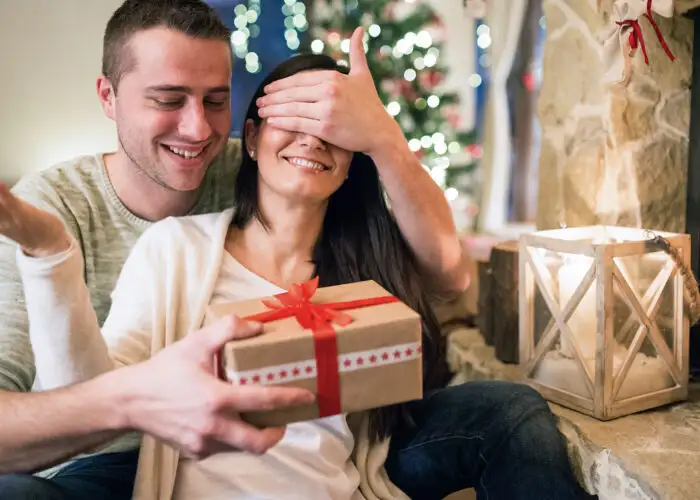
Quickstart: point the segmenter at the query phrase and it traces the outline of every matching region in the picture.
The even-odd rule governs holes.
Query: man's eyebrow
[[[188,94],[193,92],[192,88],[187,86],[169,85],[156,85],[154,86],[147,87],[147,90],[157,92],[173,92],[186,93]],[[220,86],[207,89],[207,93],[230,93],[230,86]]]

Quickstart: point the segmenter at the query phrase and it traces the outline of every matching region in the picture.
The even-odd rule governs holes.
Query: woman
[[[325,55],[298,56],[280,65],[260,86],[247,111],[242,163],[236,182],[238,208],[215,214],[164,220],[151,227],[135,246],[124,267],[113,295],[112,310],[100,333],[86,290],[82,304],[65,304],[76,328],[42,327],[43,318],[30,318],[32,342],[70,343],[90,332],[81,358],[71,367],[36,366],[38,378],[60,373],[63,383],[77,382],[115,367],[143,361],[205,323],[207,307],[214,302],[266,297],[281,292],[293,283],[319,276],[321,287],[372,279],[420,313],[423,319],[424,390],[428,391],[446,384],[448,372],[437,323],[429,308],[414,258],[402,237],[384,199],[376,167],[367,156],[347,151],[310,136],[278,130],[259,118],[256,103],[268,83],[303,71],[343,69]],[[360,474],[350,458],[356,444],[343,414],[332,417],[289,425],[282,441],[262,456],[243,453],[224,453],[199,462],[180,457],[174,449],[147,436],[142,441],[135,493],[136,498],[365,498],[359,490]],[[84,287],[79,251],[74,243],[68,251],[38,263],[19,255],[21,269],[35,264],[48,269],[46,283],[60,292],[60,286]],[[402,405],[371,410],[364,435],[372,445],[381,442],[403,418]],[[36,299],[27,295],[29,314]]]

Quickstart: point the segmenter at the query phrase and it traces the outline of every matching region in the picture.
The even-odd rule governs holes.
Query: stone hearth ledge
[[[559,421],[559,428],[567,440],[569,455],[579,480],[589,493],[598,495],[601,500],[696,500],[700,489],[700,479],[694,479],[700,469],[700,385],[691,385],[689,401],[682,403],[624,417],[608,422],[603,422],[552,403],[549,404]],[[502,364],[495,356],[493,347],[487,346],[477,329],[459,328],[450,334],[448,359],[455,376],[453,385],[472,380],[501,380],[520,381],[522,377],[519,366]]]

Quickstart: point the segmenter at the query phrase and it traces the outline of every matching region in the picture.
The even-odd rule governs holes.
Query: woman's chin
[[[281,199],[286,203],[296,205],[314,207],[325,203],[333,193],[333,190],[327,189],[321,189],[321,186],[315,186],[303,185],[303,183],[297,183],[290,185],[280,186],[271,190],[275,193],[273,197]],[[260,194],[264,199],[266,195],[264,192]]]

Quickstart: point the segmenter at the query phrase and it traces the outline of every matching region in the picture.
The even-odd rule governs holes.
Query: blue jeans
[[[555,500],[590,498],[578,485],[571,470],[563,439],[557,428],[555,419],[546,403],[537,392],[527,386],[505,382],[491,381],[468,383],[435,391],[423,399],[409,404],[415,427],[402,426],[393,433],[386,468],[391,480],[413,500],[441,499],[450,494],[468,488],[475,488],[480,499],[497,500]],[[19,474],[0,476],[0,500],[74,500],[129,499],[133,488],[138,451],[85,458],[75,461],[50,480]]]
[[[555,418],[543,398],[533,389],[524,385],[499,381],[478,381],[441,389],[427,395],[421,400],[410,403],[410,412],[416,426],[403,425],[393,433],[386,468],[389,478],[413,500],[441,499],[454,492],[469,488],[475,489],[480,500],[538,500],[592,498],[577,484],[569,462],[563,437],[558,430]]]
[[[59,471],[56,475],[49,479],[39,477],[28,474],[10,474],[0,476],[0,500],[131,500],[138,459],[138,450],[119,453],[109,453],[87,457],[75,460]]]

